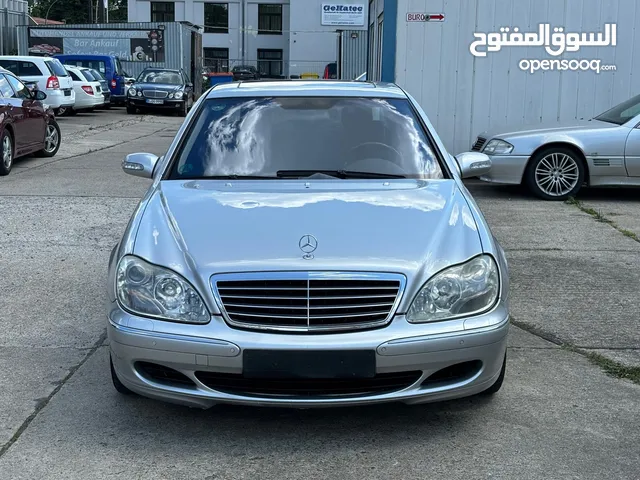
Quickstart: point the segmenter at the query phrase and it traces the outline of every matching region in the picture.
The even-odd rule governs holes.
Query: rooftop
[[[208,92],[208,98],[237,96],[339,96],[384,97],[406,98],[404,91],[394,84],[390,83],[367,82],[336,80],[278,80],[274,81],[241,81],[218,84]]]

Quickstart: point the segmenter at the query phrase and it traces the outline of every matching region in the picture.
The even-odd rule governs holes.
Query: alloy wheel
[[[48,123],[46,133],[44,150],[49,153],[53,152],[57,148],[59,140],[59,135],[57,130],[54,125]]]
[[[6,133],[2,141],[2,159],[4,166],[7,171],[11,167],[13,159],[13,151],[11,137],[8,135]]]
[[[575,159],[568,155],[563,153],[550,153],[541,159],[537,165],[535,171],[535,182],[539,189],[546,194],[553,197],[558,197],[566,195],[573,191],[579,180],[579,167]]]

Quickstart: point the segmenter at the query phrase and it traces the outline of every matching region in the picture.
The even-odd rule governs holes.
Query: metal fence
[[[352,72],[345,72],[342,76],[338,71],[338,66],[335,60],[310,61],[304,60],[248,60],[216,58],[211,58],[203,57],[203,72],[208,73],[220,73],[231,72],[234,67],[251,67],[256,70],[261,78],[284,79],[293,78],[325,78],[325,74],[329,78],[341,78],[347,80],[352,80],[362,73],[352,74]]]
[[[6,8],[0,8],[0,54],[5,55],[16,55],[18,52],[18,48],[17,27],[20,25],[29,25],[29,18],[27,12],[17,12],[5,7]]]

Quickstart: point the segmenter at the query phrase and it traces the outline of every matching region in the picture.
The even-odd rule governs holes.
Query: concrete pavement
[[[593,478],[640,479],[640,386],[609,376],[582,356],[514,327],[510,333],[506,385],[490,403],[477,398],[440,404],[411,407],[392,405],[354,409],[301,411],[221,407],[206,411],[191,410],[136,397],[122,397],[111,387],[104,334],[103,293],[107,256],[149,181],[125,175],[119,167],[123,155],[139,150],[163,154],[183,119],[172,117],[129,118],[119,110],[98,113],[93,134],[77,127],[81,115],[59,120],[67,140],[57,157],[19,162],[11,175],[0,180],[0,277],[4,280],[0,311],[0,479],[161,478],[427,478]],[[471,183],[470,187],[507,252],[512,272],[512,309],[516,320],[550,338],[599,351],[633,365],[639,344],[636,315],[640,301],[631,288],[638,283],[639,243],[572,205],[535,201],[516,189],[499,189]]]

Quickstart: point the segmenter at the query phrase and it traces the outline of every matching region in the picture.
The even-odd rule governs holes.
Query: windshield
[[[81,72],[85,78],[89,81],[96,81],[96,80],[92,73],[88,70],[81,70]]]
[[[403,178],[436,179],[443,178],[443,171],[423,127],[416,118],[408,101],[397,99],[337,97],[310,97],[248,98],[209,99],[203,107],[170,175],[171,179],[218,177],[306,178],[314,175],[318,178]]]
[[[182,79],[179,73],[175,72],[158,70],[144,70],[140,75],[137,80],[138,83],[157,83],[161,84],[182,85]]]
[[[60,62],[60,61],[56,59],[52,59],[47,61],[46,62],[50,70],[54,75],[62,77],[66,77],[69,76],[68,73],[64,67]]]
[[[97,71],[95,69],[91,69],[90,71],[94,78],[96,78],[96,80],[102,82],[106,81],[105,77]]]
[[[622,125],[630,120],[634,117],[640,114],[640,94],[630,99],[595,117],[596,120]]]

